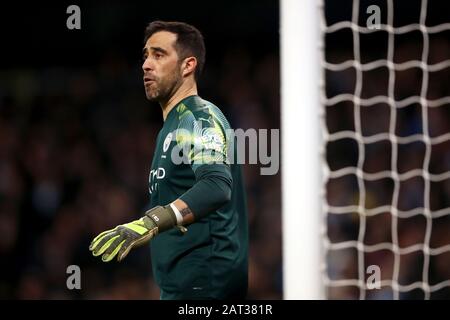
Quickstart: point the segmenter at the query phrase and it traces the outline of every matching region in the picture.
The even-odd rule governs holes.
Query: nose
[[[148,56],[144,61],[142,65],[142,68],[144,72],[147,72],[153,70],[153,67],[151,62]]]

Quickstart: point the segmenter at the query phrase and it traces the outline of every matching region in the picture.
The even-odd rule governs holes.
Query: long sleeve
[[[195,185],[180,197],[189,207],[193,213],[196,220],[203,218],[208,214],[218,209],[227,203],[231,199],[232,185],[232,177],[229,166],[225,164],[206,164],[201,166],[195,171],[196,179]]]

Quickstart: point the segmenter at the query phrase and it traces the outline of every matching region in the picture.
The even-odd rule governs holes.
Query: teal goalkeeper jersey
[[[161,299],[178,299],[207,298],[220,299],[244,297],[247,290],[248,248],[248,227],[246,199],[241,166],[234,161],[237,153],[233,135],[229,134],[230,125],[218,107],[198,96],[189,96],[177,104],[169,113],[158,135],[149,178],[149,189],[152,207],[159,205],[166,205],[179,198],[186,202],[195,216],[195,222],[187,226],[188,231],[184,234],[177,228],[161,233],[151,241],[151,254],[154,277],[161,289]],[[227,191],[231,192],[224,203],[214,200]]]

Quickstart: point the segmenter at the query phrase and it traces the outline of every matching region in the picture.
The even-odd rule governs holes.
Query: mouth
[[[151,85],[151,84],[156,82],[156,80],[154,78],[146,76],[145,78],[144,76],[144,85]]]

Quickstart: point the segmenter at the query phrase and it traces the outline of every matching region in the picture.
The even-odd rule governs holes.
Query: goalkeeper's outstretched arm
[[[232,186],[232,178],[229,165],[225,164],[206,164],[199,167],[195,170],[196,182],[191,188],[178,199],[164,206],[157,206],[147,211],[143,217],[139,219],[103,232],[93,239],[89,248],[95,257],[102,255],[102,261],[109,262],[117,256],[118,262],[125,258],[132,248],[142,245],[148,242],[159,233],[178,227],[183,232],[188,231],[183,225],[188,225],[215,211],[227,203],[231,198]]]

